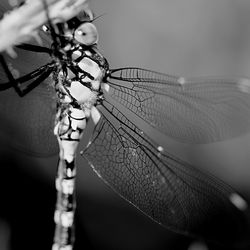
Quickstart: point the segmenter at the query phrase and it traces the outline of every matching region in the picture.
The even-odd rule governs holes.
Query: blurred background
[[[200,0],[115,0],[91,0],[91,7],[97,16],[103,15],[95,21],[100,36],[99,43],[100,52],[108,59],[111,68],[130,66],[137,66],[171,74],[187,76],[232,75],[250,76],[250,2],[246,0],[222,0],[218,1]],[[52,241],[53,233],[53,213],[55,200],[54,177],[56,172],[57,156],[44,158],[29,156],[9,147],[11,137],[0,140],[0,188],[1,192],[0,213],[0,250],[21,249],[49,249]],[[93,172],[84,159],[79,157],[77,161],[78,167],[77,191],[78,199],[76,240],[76,249],[137,249],[204,250],[203,246],[190,247],[193,239],[170,232],[148,219],[107,187]],[[169,140],[169,150],[177,153],[194,165],[205,168],[238,190],[246,197],[250,198],[250,166],[250,133],[240,137],[222,142],[205,145],[186,145]],[[229,249],[208,244],[209,249]],[[6,0],[0,4],[2,9],[8,5]]]

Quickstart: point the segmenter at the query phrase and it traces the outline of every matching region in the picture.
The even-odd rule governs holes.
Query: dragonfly
[[[53,249],[72,248],[74,243],[74,229],[73,220],[76,203],[75,198],[75,178],[76,174],[75,157],[77,147],[91,118],[96,126],[87,146],[81,152],[97,175],[121,196],[153,220],[173,231],[225,244],[249,244],[247,240],[249,231],[249,209],[247,203],[243,197],[222,181],[182,160],[157,143],[138,125],[137,120],[142,121],[161,133],[178,141],[195,144],[219,141],[238,136],[248,132],[250,127],[250,103],[249,92],[250,80],[246,78],[227,78],[223,77],[189,78],[164,74],[150,70],[134,67],[111,68],[104,56],[97,49],[98,33],[93,23],[94,19],[90,13],[83,13],[83,18],[76,16],[64,22],[54,24],[49,16],[48,6],[43,2],[47,15],[46,23],[42,26],[45,31],[41,36],[45,47],[31,43],[21,43],[15,46],[16,59],[1,54],[0,90],[2,91],[0,99],[0,115],[4,122],[1,124],[2,136],[14,134],[13,147],[29,154],[47,156],[58,152],[59,143],[59,155],[58,172],[56,180],[57,200],[55,215],[56,228]],[[129,118],[123,111],[123,107],[136,118]],[[221,233],[227,229],[226,237]],[[22,128],[21,134],[17,128]]]

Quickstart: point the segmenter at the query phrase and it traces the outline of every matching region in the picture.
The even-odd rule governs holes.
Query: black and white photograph
[[[0,196],[0,250],[155,250],[250,250],[250,35],[250,2],[246,0],[174,0],[1,0],[0,5]]]

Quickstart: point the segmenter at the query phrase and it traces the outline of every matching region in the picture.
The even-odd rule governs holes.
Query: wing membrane
[[[249,225],[249,220],[244,212],[239,210],[231,203],[229,198],[234,192],[232,189],[220,181],[208,175],[204,174],[188,164],[156,147],[151,140],[113,106],[109,104],[103,105],[113,117],[111,119],[105,112],[94,131],[92,141],[83,152],[83,156],[86,157],[95,172],[109,185],[123,197],[129,201],[151,218],[161,224],[174,231],[196,235],[212,240],[230,244],[244,237]]]
[[[44,156],[55,154],[57,151],[57,142],[55,136],[53,135],[54,117],[56,110],[56,102],[54,90],[52,86],[53,82],[51,77],[48,77],[38,86],[22,98],[12,89],[0,92],[0,115],[1,119],[0,130],[0,136],[5,139],[5,142],[17,149],[33,155]],[[29,85],[33,81],[40,77],[48,75],[45,71],[51,72],[53,69],[48,69],[52,64],[49,55],[29,51],[18,48],[14,48],[17,55],[17,58],[12,58],[5,54],[5,59],[12,74],[15,79],[20,79],[22,89]],[[0,89],[9,80],[3,69],[0,69]]]
[[[111,73],[107,80],[110,86],[110,96],[148,123],[163,133],[180,141],[191,143],[207,143],[224,140],[229,138],[238,136],[248,132],[250,128],[250,79],[202,78],[197,78],[187,79],[180,77],[162,74],[152,71],[136,68],[120,68],[122,69],[111,70]]]

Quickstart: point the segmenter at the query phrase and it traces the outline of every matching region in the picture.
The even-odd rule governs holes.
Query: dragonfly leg
[[[12,87],[13,87],[19,96],[22,97],[29,93],[31,91],[35,88],[41,83],[52,73],[55,68],[54,62],[49,63],[43,66],[28,74],[17,79],[15,79],[4,58],[0,53],[0,62],[9,80],[9,82],[5,83],[1,83],[0,90],[1,91],[8,89]],[[25,83],[25,82],[33,79],[35,79],[23,88],[21,88],[21,84]]]
[[[39,85],[45,80],[47,79],[52,72],[54,70],[52,68],[48,69],[38,77],[32,82],[24,88],[22,90],[18,85],[14,86],[14,88],[20,97],[22,97],[29,93],[31,91]]]
[[[14,46],[16,47],[24,50],[35,52],[42,53],[46,53],[50,55],[52,54],[52,49],[41,46],[30,44],[23,43],[19,45]]]
[[[60,150],[56,182],[57,198],[56,208],[54,218],[56,225],[53,249],[72,249],[74,242],[74,217],[76,204],[75,193],[75,181],[76,173],[75,156],[77,148],[83,133],[83,131],[86,126],[86,117],[84,111],[81,109],[75,108],[70,105],[66,109],[59,108],[57,115],[55,128],[54,132],[58,139]]]

